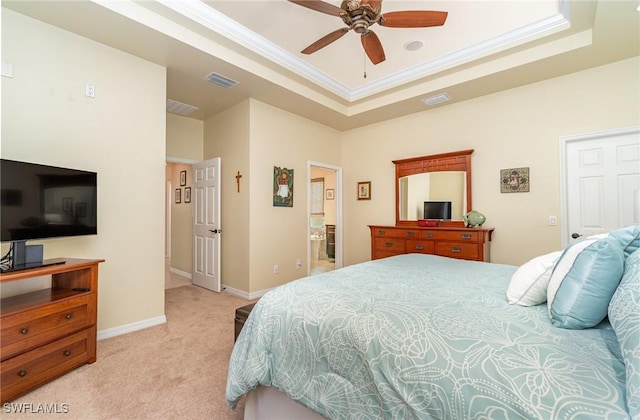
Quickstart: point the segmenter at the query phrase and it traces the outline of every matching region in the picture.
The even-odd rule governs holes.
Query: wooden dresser
[[[377,259],[407,253],[423,253],[455,258],[490,262],[490,244],[493,228],[440,227],[426,227],[380,226],[370,225],[371,237],[371,259]]]
[[[5,298],[0,301],[0,398],[2,403],[15,398],[79,366],[96,361],[98,265],[102,260],[61,259],[44,261],[55,264],[36,268],[4,273],[0,273],[0,283],[14,282],[42,276],[51,276],[51,288]]]

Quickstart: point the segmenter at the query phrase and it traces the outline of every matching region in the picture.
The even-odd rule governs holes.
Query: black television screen
[[[451,220],[451,201],[424,201],[424,209],[423,218],[426,219]]]
[[[0,159],[0,229],[2,242],[97,234],[97,173],[4,159]]]

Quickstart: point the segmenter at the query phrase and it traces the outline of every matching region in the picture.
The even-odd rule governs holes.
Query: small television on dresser
[[[9,256],[2,261],[1,271],[17,270],[42,265],[42,245],[26,246],[25,242],[29,240],[97,234],[97,174],[94,172],[5,159],[0,159],[0,241],[12,243]]]
[[[451,201],[425,201],[424,206],[423,219],[432,220],[451,220]]]

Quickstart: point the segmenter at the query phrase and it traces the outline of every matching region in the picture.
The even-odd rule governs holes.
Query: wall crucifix
[[[236,176],[235,176],[237,184],[237,191],[239,194],[240,190],[240,180],[242,177],[242,176],[239,171],[238,171]]]

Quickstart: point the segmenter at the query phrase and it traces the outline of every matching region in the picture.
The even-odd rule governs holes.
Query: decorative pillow
[[[610,236],[618,241],[623,250],[626,258],[628,257],[638,249],[640,248],[640,225],[634,225],[615,230],[610,232]]]
[[[561,254],[561,251],[556,251],[551,253],[539,256],[532,259],[519,267],[512,276],[507,291],[507,299],[510,304],[517,304],[523,306],[532,306],[544,303],[547,299],[547,289],[553,268],[558,258]]]
[[[623,277],[609,305],[608,312],[610,323],[616,334],[625,365],[626,375],[626,387],[627,405],[631,418],[640,418],[640,250],[636,250],[627,259]]]
[[[621,279],[624,268],[624,253],[617,241],[609,237],[603,239],[587,239],[574,243],[565,249],[556,264],[550,279],[547,294],[547,304],[552,324],[558,327],[570,329],[580,329],[594,327],[606,317],[609,303]]]

